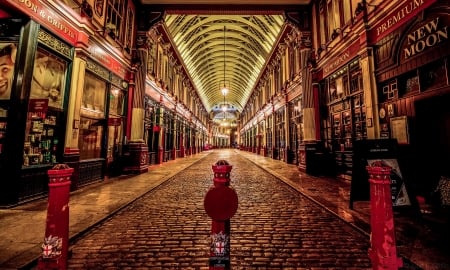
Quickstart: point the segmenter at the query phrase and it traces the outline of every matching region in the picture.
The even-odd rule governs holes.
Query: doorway
[[[419,194],[427,197],[431,195],[438,183],[440,176],[450,176],[450,94],[446,94],[417,101],[415,104],[415,113],[416,111],[414,135],[412,142],[417,154],[416,157],[415,167],[417,179],[414,181],[417,186]]]

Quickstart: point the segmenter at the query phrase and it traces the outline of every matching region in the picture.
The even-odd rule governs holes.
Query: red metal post
[[[212,219],[210,252],[209,265],[210,270],[230,270],[230,218],[236,213],[238,206],[238,199],[235,190],[230,187],[230,172],[232,168],[226,160],[219,160],[212,168],[214,172],[214,186],[210,188],[205,197],[204,206],[207,213]]]
[[[390,177],[391,171],[391,167],[385,166],[366,166],[369,176],[371,212],[371,248],[369,248],[369,256],[372,262],[372,268],[378,270],[382,269],[395,270],[403,266],[402,258],[397,257],[395,233],[394,221],[392,205],[391,190],[391,181]]]
[[[38,262],[38,269],[43,270],[55,269],[62,270],[67,269],[68,240],[69,228],[69,197],[71,178],[74,169],[64,164],[59,164],[48,170],[49,182],[48,208],[47,213],[46,228],[44,242],[42,245],[42,254]]]

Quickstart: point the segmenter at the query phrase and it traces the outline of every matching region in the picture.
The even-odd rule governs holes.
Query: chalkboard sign
[[[366,166],[375,164],[374,163],[386,165],[392,168],[391,175],[391,193],[393,206],[402,206],[411,205],[411,204],[403,177],[397,160],[398,152],[398,144],[396,139],[375,139],[371,140],[365,140],[355,141],[353,144],[353,166],[350,195],[350,209],[353,209],[353,201],[366,201],[370,200],[370,194],[369,177],[366,168]]]

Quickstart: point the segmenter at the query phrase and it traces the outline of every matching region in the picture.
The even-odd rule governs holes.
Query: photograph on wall
[[[30,95],[30,99],[40,99],[45,98],[49,100],[48,106],[63,109],[63,103],[65,84],[65,78],[67,67],[67,63],[63,60],[43,50],[38,49],[35,60]]]
[[[383,166],[389,166],[391,169],[391,173],[390,177],[391,183],[391,195],[393,206],[407,206],[411,205],[411,203],[408,194],[400,168],[397,159],[394,158],[390,159],[375,159],[367,160],[368,166],[380,166],[380,164]]]
[[[9,100],[11,93],[11,89],[14,76],[14,69],[15,61],[16,57],[17,47],[15,43],[0,43],[0,100]]]

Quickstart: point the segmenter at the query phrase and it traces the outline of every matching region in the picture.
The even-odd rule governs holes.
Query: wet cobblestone
[[[218,160],[225,159],[234,167],[231,173],[231,186],[237,191],[240,206],[231,221],[231,255],[232,269],[372,269],[367,253],[369,245],[369,239],[358,231],[246,159],[239,155],[212,153],[200,162],[194,164],[101,224],[97,226],[71,246],[72,255],[68,262],[68,269],[209,269],[208,265],[211,222],[204,209],[203,204],[205,194],[212,185],[213,174],[210,166]]]

